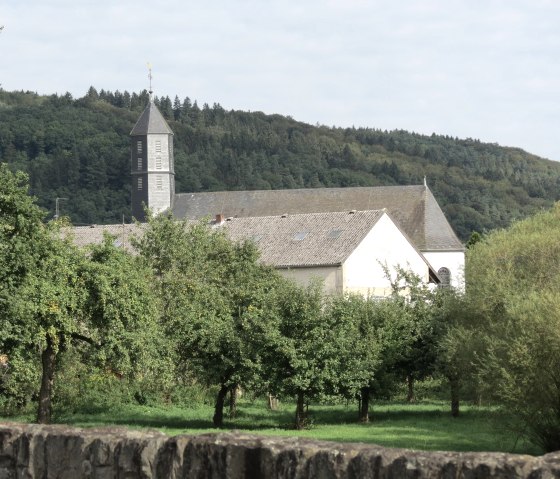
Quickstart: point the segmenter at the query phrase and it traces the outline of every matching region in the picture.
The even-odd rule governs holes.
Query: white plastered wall
[[[395,268],[399,267],[411,271],[417,275],[426,283],[429,279],[429,271],[427,263],[422,256],[410,243],[393,222],[385,213],[343,264],[343,287],[345,292],[359,293],[370,297],[374,296],[379,297],[391,294],[390,280],[386,276],[383,265],[387,266],[393,279],[396,274]]]
[[[303,267],[277,270],[285,277],[293,280],[300,285],[307,285],[314,279],[320,280],[323,284],[323,290],[328,294],[342,293],[342,267],[338,266],[327,266],[323,267]]]
[[[428,261],[436,273],[437,273],[440,268],[444,267],[448,268],[451,274],[451,286],[463,290],[465,285],[464,280],[465,256],[464,251],[423,251],[424,256]]]

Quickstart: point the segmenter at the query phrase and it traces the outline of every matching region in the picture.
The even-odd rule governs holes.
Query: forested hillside
[[[560,164],[542,159],[518,149],[437,135],[427,136],[408,132],[358,128],[338,128],[308,125],[280,115],[269,115],[259,112],[227,111],[218,104],[198,106],[195,100],[161,97],[155,100],[175,134],[176,192],[219,190],[421,184],[425,175],[429,185],[458,234],[464,241],[473,230],[483,231],[508,225],[512,219],[526,216],[560,199]],[[70,94],[42,96],[29,92],[0,92],[0,161],[29,174],[32,193],[38,197],[40,205],[54,213],[55,198],[69,198],[60,202],[61,213],[69,216],[74,223],[110,223],[130,220],[129,132],[148,100],[147,92],[135,93],[98,91],[92,86],[84,97],[75,100]]]

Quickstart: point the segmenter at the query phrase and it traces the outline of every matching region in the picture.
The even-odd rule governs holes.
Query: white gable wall
[[[451,286],[459,289],[460,290],[464,290],[464,280],[465,254],[461,251],[436,251],[430,252],[427,251],[423,252],[424,256],[430,264],[436,273],[443,267],[446,267],[451,272]]]
[[[388,215],[384,214],[343,264],[343,288],[345,292],[361,293],[365,296],[388,296],[391,292],[390,281],[387,279],[382,265],[387,265],[394,279],[395,273],[395,267],[399,266],[404,269],[410,270],[417,275],[426,283],[429,279],[429,272],[427,263],[420,253],[414,248],[393,222]]]

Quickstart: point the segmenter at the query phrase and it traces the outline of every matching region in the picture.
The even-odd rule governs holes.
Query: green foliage
[[[0,223],[0,261],[3,278],[0,295],[3,305],[0,315],[0,349],[9,359],[8,368],[18,368],[24,373],[21,380],[2,378],[2,388],[8,397],[7,402],[25,403],[29,366],[20,360],[36,361],[40,357],[42,368],[39,398],[38,421],[46,422],[50,421],[52,392],[58,358],[76,342],[84,342],[92,346],[88,354],[95,357],[97,362],[122,374],[146,373],[142,366],[151,365],[159,344],[156,323],[158,309],[149,274],[136,259],[113,246],[110,239],[92,249],[89,254],[76,248],[69,237],[62,233],[59,222],[42,223],[42,214],[27,194],[24,175],[11,174],[3,164],[0,168],[0,200],[2,204]]]
[[[383,336],[382,331],[384,319],[381,309],[381,303],[369,300],[360,295],[348,295],[331,298],[325,309],[324,314],[328,319],[327,324],[333,331],[336,340],[338,365],[336,393],[351,400],[356,397],[360,389],[376,380],[383,363]]]
[[[0,371],[0,413],[4,415],[11,415],[23,410],[28,410],[37,391],[37,385],[39,382],[39,371],[36,365],[39,360],[37,351],[22,347],[16,347],[6,348],[6,344],[4,344],[4,350],[9,352],[9,362],[7,366]]]
[[[138,251],[157,276],[157,286],[163,305],[163,326],[172,354],[178,364],[185,364],[200,381],[208,385],[218,384],[220,388],[217,395],[215,424],[220,427],[225,395],[229,389],[239,384],[256,387],[261,383],[263,357],[274,335],[274,322],[269,320],[273,313],[269,306],[269,297],[278,280],[275,272],[270,268],[258,263],[258,251],[253,243],[232,243],[220,230],[213,230],[203,223],[176,222],[171,216],[160,216],[150,219],[147,229],[136,243]]]
[[[437,351],[437,347],[441,334],[440,324],[436,320],[436,313],[438,309],[438,290],[434,291],[416,275],[402,268],[397,268],[395,277],[391,279],[388,271],[386,273],[391,280],[392,294],[384,306],[388,314],[388,319],[384,323],[384,332],[389,361],[386,366],[387,372],[402,380],[406,379],[410,387],[409,400],[413,400],[413,382],[434,374]]]
[[[28,195],[28,177],[23,173],[19,172],[12,174],[6,164],[0,163],[0,256],[2,260],[0,264],[0,307],[0,311],[5,311],[5,304],[12,295],[15,288],[17,288],[24,279],[28,271],[33,269],[39,258],[40,252],[34,247],[32,240],[37,237],[46,235],[45,228],[41,222],[44,214],[36,205],[33,198]]]
[[[84,282],[88,293],[87,301],[81,312],[89,321],[89,338],[98,344],[96,354],[98,363],[112,368],[123,375],[134,376],[138,375],[158,377],[158,365],[159,351],[166,346],[157,323],[159,316],[159,302],[150,279],[150,271],[135,257],[114,245],[114,238],[106,237],[104,243],[92,247],[89,253],[89,259],[84,266]]]
[[[311,126],[280,115],[266,115],[260,112],[227,111],[217,104],[200,107],[188,98],[172,101],[168,96],[154,99],[174,131],[177,192],[221,190],[270,189],[421,184],[424,175],[460,239],[466,241],[472,231],[485,231],[509,225],[512,220],[528,216],[560,199],[560,164],[536,157],[518,149],[436,135],[426,136],[400,130],[386,131],[368,128],[329,128],[325,126]],[[68,197],[70,201],[61,203],[63,213],[70,216],[74,224],[113,223],[130,218],[130,172],[129,133],[148,100],[147,92],[138,93],[99,91],[92,87],[84,97],[74,100],[70,95],[44,97],[32,93],[0,91],[0,161],[8,163],[12,169],[26,171],[30,176],[32,192],[39,198],[39,205],[53,211],[56,197]]]
[[[322,313],[323,301],[322,284],[313,283],[305,287],[286,281],[279,291],[279,310],[280,318],[279,332],[280,336],[274,356],[269,363],[271,367],[269,376],[272,380],[270,384],[271,392],[277,394],[282,393],[291,398],[301,393],[310,399],[316,399],[330,393],[336,393],[339,374],[337,332],[336,323],[338,322],[334,315],[327,316]]]
[[[88,353],[80,344],[75,348],[69,349],[60,354],[53,395],[53,401],[56,418],[62,415],[79,411],[83,413],[96,413],[133,402],[131,382],[122,376],[117,376],[109,366],[104,367],[95,365],[93,361],[88,360]]]
[[[481,241],[482,237],[477,231],[473,231],[470,236],[465,246],[466,246],[467,249],[473,248],[472,247],[480,241]]]
[[[560,448],[560,318],[558,311],[560,284],[560,208],[557,204],[553,209],[516,223],[508,230],[497,231],[487,236],[469,251],[467,266],[468,298],[470,311],[465,336],[469,334],[477,340],[468,342],[476,355],[474,360],[483,383],[489,386],[489,391],[520,418],[525,427],[520,432],[548,451]]]

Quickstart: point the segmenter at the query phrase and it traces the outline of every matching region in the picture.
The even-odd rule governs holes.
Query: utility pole
[[[68,200],[68,198],[57,197],[55,201],[55,213],[54,218],[55,220],[59,218],[60,215],[58,214],[60,213],[59,206],[59,201]]]

